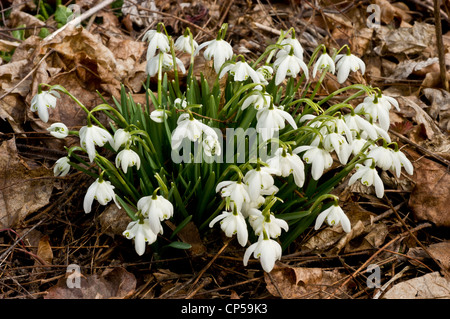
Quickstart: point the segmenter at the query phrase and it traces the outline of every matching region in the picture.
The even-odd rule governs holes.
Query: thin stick
[[[86,19],[104,8],[112,3],[115,0],[105,0],[107,1],[102,1],[97,5],[82,14],[69,22],[45,38],[43,40],[44,43],[53,40],[56,36],[58,34],[67,28],[76,26]]]
[[[440,74],[441,82],[445,90],[449,92],[449,81],[448,83],[446,68],[444,52],[444,47],[442,35],[441,17],[440,12],[440,0],[434,0],[434,13],[435,23],[436,41],[438,53],[440,70]]]

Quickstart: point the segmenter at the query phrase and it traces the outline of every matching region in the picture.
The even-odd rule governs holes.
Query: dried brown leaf
[[[48,204],[53,188],[54,180],[50,178],[45,178],[53,176],[53,172],[45,167],[29,168],[18,157],[14,139],[4,141],[0,146],[0,222],[0,228],[8,228],[16,226],[20,223],[30,214],[38,210]]]
[[[131,296],[134,292],[136,288],[136,280],[135,276],[120,266],[112,269],[104,271],[101,275],[94,274],[86,277],[81,276],[80,281],[81,288],[74,287],[69,289],[66,278],[60,279],[56,285],[47,290],[47,295],[43,298],[48,299],[123,299]]]
[[[274,296],[286,299],[321,299],[329,295],[329,292],[334,292],[335,288],[332,287],[345,276],[336,270],[329,271],[318,268],[290,267],[275,267],[269,274],[265,273],[264,276],[268,291]],[[343,287],[336,296],[341,297],[345,296],[346,287]]]
[[[442,299],[442,298],[446,299],[450,298],[450,280],[440,275],[439,272],[433,272],[420,277],[419,277],[402,282],[395,285],[386,292],[382,297],[384,299]]]

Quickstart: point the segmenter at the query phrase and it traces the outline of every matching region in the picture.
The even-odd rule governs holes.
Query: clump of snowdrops
[[[256,61],[246,60],[244,56],[234,54],[232,47],[225,39],[228,25],[223,25],[215,39],[198,45],[189,29],[175,40],[160,22],[155,30],[148,31],[142,40],[148,41],[147,61],[146,104],[140,105],[122,88],[120,100],[113,98],[114,104],[103,103],[90,110],[62,86],[41,84],[38,93],[31,101],[31,111],[37,111],[41,121],[48,122],[48,108],[54,108],[61,93],[70,96],[87,114],[87,124],[78,131],[71,131],[62,123],[54,123],[48,129],[53,136],[64,139],[69,134],[79,136],[80,144],[69,149],[67,155],[55,162],[54,175],[64,176],[73,168],[92,176],[94,180],[86,192],[83,205],[85,213],[90,213],[95,202],[104,206],[112,201],[129,215],[132,220],[122,234],[133,242],[137,254],[144,255],[147,247],[165,235],[173,248],[189,248],[188,244],[176,240],[176,234],[192,220],[201,232],[220,227],[227,237],[237,237],[238,244],[247,248],[243,256],[244,266],[251,257],[259,259],[264,270],[269,273],[286,248],[312,223],[317,231],[324,223],[350,232],[351,223],[339,204],[339,198],[329,193],[348,175],[353,173],[348,184],[358,182],[373,188],[378,197],[384,197],[384,187],[379,173],[388,170],[400,177],[402,167],[411,175],[413,169],[410,162],[388,135],[390,107],[399,108],[396,100],[383,94],[379,89],[357,84],[344,87],[319,100],[316,94],[326,74],[335,74],[338,82],[343,85],[351,72],[365,72],[365,63],[352,54],[348,45],[329,53],[324,45],[317,46],[309,61],[304,61],[304,51],[293,29],[283,32],[276,43],[270,45]],[[200,54],[212,64],[216,77],[211,86],[203,75],[194,76],[194,57]],[[191,54],[188,70],[175,53]],[[104,112],[111,121],[105,127],[96,117],[98,112]],[[167,236],[166,219],[170,219],[177,227]],[[150,90],[150,77],[157,79],[157,92]],[[365,97],[355,108],[349,103],[354,99]],[[331,98],[351,92],[338,102]],[[180,72],[186,79],[186,85],[180,85]]]

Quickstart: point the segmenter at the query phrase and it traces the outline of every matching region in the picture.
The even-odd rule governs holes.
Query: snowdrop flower
[[[353,140],[351,144],[352,154],[356,156],[358,154],[359,154],[362,149],[367,142],[367,140],[360,137],[353,139]]]
[[[273,105],[265,108],[259,109],[256,115],[257,121],[256,128],[257,132],[261,134],[263,141],[267,141],[268,139],[272,138],[275,132],[285,128],[285,120],[295,129],[297,129],[297,126],[292,116],[288,112],[284,111],[283,106],[273,106]]]
[[[374,121],[378,121],[382,129],[386,131],[388,130],[390,125],[389,112],[389,108],[386,107],[387,104],[381,104],[379,100],[376,96],[374,97],[366,97],[362,103],[358,104],[354,111],[357,113],[364,113],[368,115],[366,116]]]
[[[53,170],[54,174],[54,176],[66,176],[68,173],[70,169],[70,166],[69,161],[70,161],[69,157],[66,156],[59,159],[55,162],[55,165]]]
[[[329,67],[328,71],[333,74],[335,73],[335,64],[333,60],[327,53],[323,53],[317,60],[314,66],[312,73],[312,77],[315,77],[318,71],[322,72],[326,67]]]
[[[257,92],[257,91],[244,99],[241,109],[244,110],[250,105],[254,105],[252,106],[257,110],[259,110],[270,105],[271,99],[271,95],[267,93]]]
[[[274,156],[267,160],[267,164],[272,168],[280,172],[280,176],[286,177],[293,173],[295,184],[299,187],[303,187],[305,179],[304,165],[300,157],[296,154],[291,154],[282,148],[278,148],[275,152]]]
[[[261,194],[263,190],[271,189],[274,184],[274,180],[272,174],[276,174],[279,172],[269,167],[260,167],[258,170],[258,168],[250,170],[245,174],[243,181],[248,187],[248,193],[250,197],[250,200],[254,201],[258,200],[258,199]]]
[[[111,145],[114,150],[117,151],[122,146],[128,144],[131,140],[131,134],[123,129],[117,129],[114,134],[113,141]]]
[[[295,37],[293,34],[290,38],[286,38],[281,41],[280,45],[283,46],[283,49],[277,52],[276,58],[280,57],[284,53],[288,53],[292,51],[294,55],[295,56],[300,59],[303,60],[303,53],[304,51],[300,43]]]
[[[348,184],[349,186],[355,183],[359,178],[363,185],[369,187],[374,185],[377,198],[382,198],[384,194],[384,186],[382,181],[374,165],[365,165],[357,164],[356,167],[357,170],[351,177]]]
[[[275,84],[278,85],[282,83],[287,76],[296,77],[300,70],[304,70],[303,71],[307,79],[309,78],[307,65],[304,63],[302,59],[292,53],[294,52],[280,51],[273,65],[276,70],[275,80]]]
[[[214,59],[214,68],[216,73],[219,73],[220,69],[224,63],[232,58],[233,54],[233,49],[229,43],[222,39],[216,39],[209,41],[205,42],[198,46],[195,52],[195,56],[202,48],[207,47],[204,53],[205,60],[209,60]]]
[[[302,157],[305,162],[312,165],[311,173],[314,180],[318,180],[322,176],[324,171],[332,166],[333,160],[331,155],[327,151],[322,148],[318,146],[300,146],[293,150],[293,153],[297,154],[301,152],[306,151]]]
[[[95,179],[95,182],[90,185],[85,195],[83,205],[85,213],[90,213],[93,201],[95,199],[100,203],[98,204],[104,205],[108,204],[113,199],[118,208],[120,208],[120,206],[117,202],[114,190],[115,187],[109,181],[105,181],[102,177]]]
[[[323,145],[326,151],[330,152],[334,150],[338,156],[339,161],[344,165],[347,163],[349,157],[350,157],[352,150],[351,146],[347,143],[346,139],[341,135],[337,133],[330,133],[325,136],[323,143]]]
[[[190,34],[185,35],[181,36],[175,41],[174,45],[175,49],[189,54],[193,54],[196,50],[198,46],[198,43],[194,40]]]
[[[164,52],[160,52],[159,54],[151,58],[147,61],[146,67],[146,71],[149,76],[155,76],[158,72],[160,64],[160,55],[162,60],[161,67],[162,71],[168,71],[173,70],[174,66],[173,61],[173,57],[169,54]],[[179,58],[175,58],[177,64],[179,68],[183,74],[186,73],[186,70],[183,63]]]
[[[150,117],[154,122],[159,123],[163,123],[164,119],[167,119],[167,114],[165,110],[161,109],[158,109],[151,112]]]
[[[376,146],[369,151],[367,155],[368,160],[373,159],[378,167],[385,171],[390,169],[394,166],[394,162],[395,160],[392,153],[392,150],[387,147],[380,146]]]
[[[343,229],[347,234],[351,229],[351,225],[350,221],[341,208],[338,204],[334,203],[334,204],[319,214],[316,220],[315,226],[315,230],[318,230],[325,220],[329,226],[337,225],[341,224]]]
[[[174,101],[174,106],[176,106],[178,108],[182,107],[181,108],[185,109],[187,105],[187,101],[183,99],[183,100],[180,98],[176,98]]]
[[[129,223],[126,229],[122,234],[128,239],[134,239],[135,243],[135,248],[136,252],[140,257],[145,253],[146,243],[151,244],[156,241],[157,235],[151,229],[149,221],[150,220],[144,219],[143,220],[133,221]]]
[[[336,62],[337,78],[338,82],[342,84],[345,82],[349,75],[350,71],[357,72],[355,71],[361,70],[361,74],[365,74],[365,65],[363,61],[359,58],[352,54],[348,53],[346,54],[337,54],[335,61]]]
[[[251,209],[255,208],[257,209],[261,207],[265,202],[266,201],[264,197],[265,196],[260,195],[256,200],[244,201],[242,205],[242,209],[241,212],[246,219],[248,217],[251,210]]]
[[[90,162],[93,162],[94,158],[95,158],[96,154],[95,146],[103,147],[102,146],[109,142],[111,146],[113,143],[113,138],[111,134],[106,130],[94,125],[89,126],[85,126],[80,129],[79,134],[81,146],[85,148],[88,154]]]
[[[137,166],[135,167],[139,170],[140,168],[141,160],[138,154],[132,150],[128,149],[122,149],[124,150],[120,151],[116,157],[115,162],[117,168],[121,167],[123,172],[127,174],[127,171],[128,167]]]
[[[216,188],[216,192],[220,191],[221,197],[229,197],[231,201],[235,203],[238,211],[241,211],[244,202],[248,203],[251,201],[248,193],[248,189],[247,185],[239,181],[224,181],[217,184]]]
[[[247,80],[250,77],[254,83],[259,83],[260,78],[259,77],[255,70],[246,62],[239,61],[235,63],[231,63],[222,68],[222,70],[219,75],[219,78],[222,78],[228,71],[233,76],[234,80],[238,82]]]
[[[207,135],[206,138],[204,138],[202,142],[203,150],[207,156],[216,156],[214,155],[220,156],[221,154],[221,147],[220,143],[218,139],[211,135]]]
[[[163,33],[157,30],[150,30],[145,33],[143,40],[144,41],[148,40],[149,44],[147,51],[146,60],[148,60],[155,56],[156,50],[159,49],[161,53],[162,52],[168,52],[170,49],[169,41],[167,36]]]
[[[199,121],[195,119],[192,115],[187,113],[182,113],[178,119],[176,129],[173,131],[171,140],[172,144],[172,149],[177,149],[181,144],[182,140],[186,137],[193,142],[197,141],[202,135],[204,132],[207,136],[209,135],[218,140],[217,133],[213,129]]]
[[[249,222],[257,236],[262,235],[263,230],[271,238],[276,238],[280,236],[282,228],[286,232],[290,229],[286,221],[282,219],[276,218],[274,214],[269,212],[269,213],[265,215],[258,209],[254,208],[249,211]]]
[[[350,130],[355,130],[353,131],[360,133],[365,131],[370,138],[370,139],[375,140],[379,137],[377,131],[372,124],[357,114],[353,113],[354,114],[348,114],[344,116],[344,120]]]
[[[258,75],[259,79],[259,83],[266,85],[270,82],[267,81],[272,77],[273,73],[273,69],[271,66],[265,65],[260,67],[256,70],[256,72]]]
[[[401,171],[401,167],[403,167],[408,174],[411,175],[413,174],[413,166],[409,159],[407,158],[405,154],[398,150],[392,150],[391,154],[392,154],[394,160],[394,164],[392,168],[395,172],[397,177],[400,177]]]
[[[273,268],[275,264],[276,260],[280,260],[282,255],[282,249],[278,242],[263,235],[260,235],[258,241],[248,247],[244,255],[243,262],[244,266],[247,266],[248,261],[251,255],[253,254],[255,258],[259,259],[262,267],[265,272],[269,273]]]
[[[400,111],[399,105],[397,100],[395,98],[381,94],[378,95],[378,100],[383,106],[389,110],[391,109],[391,105],[395,107],[397,111]]]
[[[213,227],[216,222],[220,221],[220,226],[223,231],[227,237],[231,237],[236,233],[238,240],[239,244],[244,247],[247,243],[248,237],[247,225],[243,216],[237,209],[235,205],[233,212],[223,211],[222,214],[216,217],[210,222],[209,227]]]
[[[60,96],[59,92],[52,90],[47,91],[43,91],[34,96],[31,101],[31,108],[30,108],[32,112],[38,112],[39,117],[43,122],[47,123],[49,118],[48,108],[55,108],[57,100]]]
[[[173,215],[173,211],[174,209],[172,203],[166,199],[162,196],[156,195],[156,191],[153,195],[140,198],[137,203],[137,207],[141,212],[144,217],[148,218],[151,230],[156,234],[160,233],[161,234],[163,233],[163,229],[161,223],[161,221],[171,218]]]
[[[61,138],[60,139],[67,137],[69,133],[69,131],[66,125],[62,123],[54,123],[49,127],[47,129],[51,135],[57,138]]]

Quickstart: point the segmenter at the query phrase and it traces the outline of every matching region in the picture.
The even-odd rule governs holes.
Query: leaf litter
[[[125,1],[121,8],[103,10],[83,28],[68,28],[49,42],[38,37],[41,27],[57,30],[56,22],[51,18],[45,23],[33,16],[37,7],[14,0],[12,13],[4,22],[10,30],[25,25],[24,39],[15,39],[10,31],[1,31],[0,49],[11,54],[10,61],[2,60],[0,67],[0,173],[0,266],[2,270],[0,294],[3,298],[187,298],[372,298],[377,290],[367,289],[365,268],[355,271],[369,262],[380,265],[385,283],[396,278],[396,284],[382,292],[382,298],[448,298],[448,281],[438,273],[442,270],[435,260],[448,270],[448,233],[449,221],[446,206],[449,200],[448,163],[450,159],[448,94],[439,83],[439,72],[432,11],[414,1],[397,2],[385,0],[374,1],[382,8],[380,29],[366,27],[367,13],[364,6],[351,4],[347,7],[332,3],[320,9],[307,2],[296,5],[290,2],[226,1],[224,7],[210,0],[173,6],[174,1],[147,1]],[[345,201],[353,229],[348,235],[339,228],[326,228],[317,232],[307,231],[297,240],[270,274],[263,273],[251,260],[248,268],[242,267],[242,248],[211,231],[202,237],[192,224],[177,236],[192,245],[188,251],[169,251],[165,256],[137,258],[128,242],[121,239],[120,224],[128,221],[116,219],[118,212],[110,205],[92,219],[85,216],[80,205],[85,181],[75,174],[62,179],[54,178],[51,167],[67,145],[48,137],[46,127],[29,110],[30,99],[36,92],[38,83],[62,84],[90,108],[100,103],[97,91],[116,98],[123,82],[134,96],[143,95],[142,83],[145,79],[145,43],[140,40],[144,32],[162,21],[180,36],[186,27],[191,28],[199,42],[208,40],[222,22],[230,23],[231,39],[236,51],[249,56],[274,41],[282,28],[293,26],[296,30],[307,53],[321,42],[333,47],[346,43],[368,63],[367,76],[355,80],[381,87],[384,93],[398,98],[400,111],[392,110],[392,136],[413,161],[415,174],[411,177],[383,176],[389,186],[383,199],[375,198],[373,189],[355,185],[336,190]],[[77,107],[63,100],[59,108],[50,113],[49,124],[61,121],[72,127],[85,125]],[[81,265],[81,289],[67,289],[67,263]],[[319,94],[335,89],[335,77],[326,77]],[[442,8],[444,34],[448,34],[450,21]],[[200,61],[196,64],[206,74],[208,63]],[[88,1],[76,1],[84,9],[93,5]],[[450,44],[444,35],[444,43],[448,51]]]

